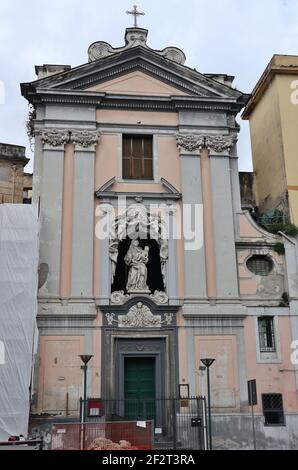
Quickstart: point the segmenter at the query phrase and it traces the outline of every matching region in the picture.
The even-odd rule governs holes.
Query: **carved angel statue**
[[[133,240],[127,253],[124,259],[127,266],[129,266],[129,271],[127,285],[127,292],[136,291],[149,291],[147,284],[147,265],[149,258],[149,248],[147,245],[143,250],[139,245],[139,240]]]

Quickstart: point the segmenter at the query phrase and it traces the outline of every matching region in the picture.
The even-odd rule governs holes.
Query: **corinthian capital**
[[[181,150],[185,150],[189,152],[193,152],[202,148],[203,148],[204,144],[204,137],[203,135],[193,134],[178,134],[176,135],[177,147]]]
[[[100,139],[100,134],[98,131],[82,130],[75,131],[77,130],[71,132],[71,141],[75,144],[80,146],[84,148],[88,148],[98,144],[98,143]]]
[[[69,142],[70,137],[69,136],[69,131],[66,129],[57,129],[53,128],[55,129],[47,129],[41,132],[41,138],[42,142],[45,146],[45,144],[55,147],[62,146]]]
[[[218,153],[221,153],[225,151],[230,151],[233,146],[237,141],[237,136],[235,135],[230,135],[226,136],[222,135],[208,135],[205,140],[205,144],[208,149],[211,150],[211,149]]]
[[[237,135],[226,135],[228,136],[218,134],[214,135],[200,134],[176,134],[177,145],[180,151],[185,150],[189,152],[194,152],[203,148],[206,148],[210,150],[213,150],[217,153],[221,153],[225,151],[229,151],[237,140]]]

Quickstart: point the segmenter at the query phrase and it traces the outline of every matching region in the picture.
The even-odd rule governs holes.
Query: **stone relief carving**
[[[154,316],[148,307],[140,302],[132,307],[127,314],[123,316],[119,316],[119,327],[161,327],[161,316]]]
[[[160,328],[164,324],[167,326],[171,326],[173,323],[173,319],[174,315],[171,313],[163,313],[164,320],[161,315],[153,315],[149,307],[148,307],[141,302],[136,303],[138,304],[132,306],[126,315],[119,315],[117,320],[115,313],[106,313],[105,315],[108,326],[114,326],[115,323],[118,327],[123,328],[127,327],[134,328],[138,328],[142,327],[149,328]]]
[[[104,42],[96,42],[90,46],[88,51],[89,57],[89,62],[97,60],[108,56],[112,54],[113,54],[113,49],[108,43]]]
[[[82,147],[87,148],[98,143],[100,139],[100,133],[97,131],[85,130],[59,129],[55,128],[53,129],[46,129],[41,132],[41,137],[42,143],[55,147],[62,146],[70,142],[81,146]]]
[[[90,62],[104,58],[112,55],[138,46],[142,46],[146,49],[151,50],[160,55],[179,64],[183,65],[186,61],[186,57],[184,53],[179,48],[173,47],[168,47],[162,50],[153,50],[147,45],[147,41],[148,31],[145,29],[136,27],[138,28],[127,28],[125,36],[125,46],[118,48],[114,48],[109,44],[103,41],[99,41],[91,44],[88,50],[88,57]]]
[[[186,60],[186,56],[185,55],[180,49],[173,47],[168,47],[162,50],[160,54],[164,56],[164,57],[173,61],[181,65],[183,65],[184,64]]]
[[[130,297],[130,296],[126,294],[125,296],[124,291],[114,291],[111,295],[111,303],[115,305],[123,305]]]
[[[151,299],[158,305],[165,305],[167,304],[169,299],[168,298],[167,294],[165,292],[155,291],[154,294],[143,294],[141,295]],[[131,299],[131,295],[123,293],[125,292],[123,291],[116,291],[111,294],[111,304],[116,305],[123,305],[130,297]]]
[[[163,305],[168,303],[168,297],[166,293],[165,292],[155,291],[154,294],[151,294],[150,297],[155,303],[159,305]]]
[[[230,151],[233,146],[237,141],[237,136],[233,134],[225,136],[226,135],[215,135],[193,134],[178,134],[176,136],[177,146],[181,152],[181,150],[185,150],[189,152],[194,152],[203,148],[211,149],[218,153],[221,153],[225,151]]]
[[[70,131],[67,129],[48,129],[41,132],[41,140],[44,146],[45,144],[55,147],[60,146],[67,144],[70,140]]]

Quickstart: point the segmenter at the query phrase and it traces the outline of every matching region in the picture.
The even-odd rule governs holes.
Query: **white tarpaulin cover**
[[[0,440],[10,435],[27,435],[30,400],[30,394],[29,390],[31,379],[33,357],[36,340],[37,286],[38,254],[38,236],[39,228],[37,207],[29,205],[1,204],[0,209]]]

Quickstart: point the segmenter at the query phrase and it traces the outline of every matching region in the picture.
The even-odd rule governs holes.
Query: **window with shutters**
[[[123,154],[122,173],[123,179],[149,180],[153,179],[153,136],[131,135],[123,135]]]
[[[270,426],[268,425],[277,426],[281,426],[285,425],[285,420],[284,415],[282,394],[262,394],[262,398],[263,410],[265,421],[265,425]]]

